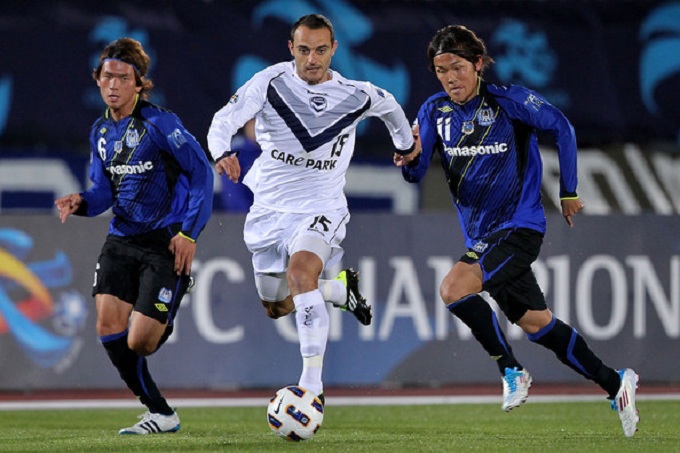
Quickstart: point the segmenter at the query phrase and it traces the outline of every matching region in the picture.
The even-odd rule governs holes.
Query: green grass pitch
[[[327,406],[323,427],[312,440],[299,443],[286,442],[271,433],[266,422],[266,407],[203,408],[179,407],[182,429],[174,434],[139,436],[118,436],[117,429],[132,424],[143,410],[128,409],[0,411],[0,451],[24,452],[59,451],[86,452],[111,451],[169,452],[190,451],[202,452],[223,451],[254,452],[287,451],[358,452],[457,452],[461,451],[541,453],[574,452],[680,452],[680,401],[649,401],[637,402],[641,415],[638,433],[632,438],[624,438],[617,415],[609,409],[607,402],[539,403],[529,402],[509,413],[504,413],[497,404],[414,405],[380,406]]]

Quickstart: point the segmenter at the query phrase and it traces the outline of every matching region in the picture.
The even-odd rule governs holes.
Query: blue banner
[[[329,306],[331,328],[325,360],[324,380],[327,385],[403,385],[432,386],[454,383],[499,383],[496,367],[465,326],[451,316],[437,295],[440,282],[465,249],[455,215],[439,214],[408,216],[356,214],[349,225],[343,265],[355,267],[361,274],[361,290],[373,307],[373,324],[361,327],[352,315]],[[677,383],[677,342],[680,335],[680,247],[675,216],[635,216],[577,217],[575,228],[568,228],[560,215],[548,216],[549,228],[542,253],[533,269],[555,315],[576,328],[605,363],[615,368],[632,367],[648,382]],[[95,263],[107,231],[107,218],[71,218],[62,226],[54,216],[3,216],[0,220],[0,389],[117,388],[123,386],[95,334],[95,306],[90,294]],[[250,256],[242,242],[243,215],[218,215],[213,218],[201,237],[193,271],[198,286],[183,300],[170,341],[150,358],[150,364],[163,388],[237,388],[278,387],[297,382],[302,364],[293,316],[274,321],[265,316],[255,289]],[[542,382],[584,382],[581,377],[562,365],[550,352],[530,342],[518,327],[508,325],[501,313],[499,318],[519,360]],[[329,271],[332,278],[341,267]]]

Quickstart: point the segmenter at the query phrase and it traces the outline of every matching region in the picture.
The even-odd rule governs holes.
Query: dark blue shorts
[[[538,284],[531,268],[532,263],[538,258],[544,236],[535,230],[520,228],[499,231],[480,241],[459,260],[469,264],[479,263],[483,273],[483,289],[492,296],[511,323],[515,323],[529,310],[546,310],[547,306],[544,295]]]
[[[174,319],[179,304],[186,291],[189,281],[189,276],[178,276],[174,270],[174,256],[168,249],[170,237],[164,230],[132,237],[107,236],[97,263],[92,295],[103,294],[113,295],[124,301],[133,305],[134,310],[159,321],[164,324],[170,319]]]

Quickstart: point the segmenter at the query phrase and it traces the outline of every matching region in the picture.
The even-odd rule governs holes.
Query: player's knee
[[[527,310],[523,316],[516,323],[526,334],[534,334],[536,333],[548,325],[552,321],[553,317],[552,312],[548,309],[543,310]]]
[[[461,299],[471,294],[482,292],[482,281],[472,270],[470,265],[458,263],[443,280],[440,286],[440,296],[443,302],[448,305]]]
[[[148,356],[152,354],[152,353],[156,351],[158,342],[140,341],[132,341],[128,340],[128,347],[137,354],[141,356]]]
[[[453,291],[450,285],[443,281],[440,286],[439,291],[440,297],[444,304],[448,305],[458,299],[453,297]]]
[[[109,335],[124,331],[127,327],[127,322],[120,322],[117,320],[99,317],[98,316],[96,323],[96,330],[98,335],[101,336]]]
[[[299,294],[303,293],[308,292],[317,288],[318,284],[318,276],[312,275],[308,272],[296,272],[295,271],[287,273],[287,282],[290,289],[291,293],[295,294]]]
[[[472,293],[464,290],[455,282],[450,279],[445,279],[440,286],[440,296],[445,305],[448,305],[459,300],[468,295]]]
[[[137,354],[141,356],[146,356],[150,355],[157,350],[159,339],[152,336],[154,335],[146,334],[141,335],[137,334],[133,330],[128,333],[128,347]]]

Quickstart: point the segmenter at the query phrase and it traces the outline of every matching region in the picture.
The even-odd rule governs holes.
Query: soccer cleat
[[[358,283],[359,279],[358,272],[350,268],[341,271],[335,279],[340,281],[347,287],[347,299],[345,305],[335,305],[344,310],[350,311],[359,321],[362,325],[370,325],[372,318],[371,306],[366,303],[366,299],[359,293]]]
[[[131,427],[121,429],[118,433],[122,435],[135,434],[139,434],[143,435],[150,434],[175,432],[180,429],[180,421],[176,411],[171,415],[164,415],[156,413],[147,412],[138,417],[142,420]]]
[[[637,430],[637,424],[639,421],[639,413],[636,407],[636,389],[638,388],[639,376],[631,369],[623,369],[618,371],[621,381],[620,387],[615,397],[611,402],[611,408],[617,412],[621,421],[624,433],[626,437],[632,437]]]
[[[507,412],[525,402],[528,397],[528,391],[532,383],[532,377],[526,369],[520,370],[516,367],[514,368],[505,368],[505,373],[502,379],[503,389],[503,400],[502,409]]]

